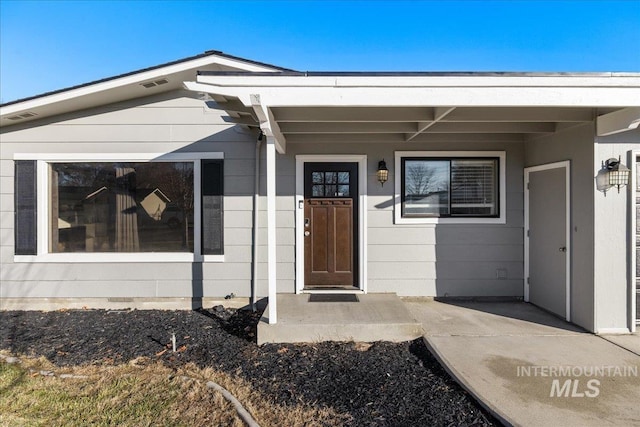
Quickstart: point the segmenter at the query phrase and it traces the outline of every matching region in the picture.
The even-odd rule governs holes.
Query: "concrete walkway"
[[[425,300],[405,299],[405,303],[415,318],[423,324],[427,346],[459,382],[500,420],[506,424],[528,426],[640,426],[640,335],[598,337],[586,332],[527,303],[485,303],[475,302],[445,303]]]

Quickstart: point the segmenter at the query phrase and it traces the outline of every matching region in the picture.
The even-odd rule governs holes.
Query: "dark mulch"
[[[0,347],[17,354],[44,356],[58,366],[86,364],[123,363],[141,356],[159,359],[172,367],[192,362],[201,367],[211,367],[243,377],[256,388],[274,397],[280,404],[289,405],[305,402],[334,408],[337,412],[352,414],[353,425],[372,426],[484,426],[499,424],[450,378],[426,348],[421,339],[403,343],[376,342],[366,350],[354,343],[271,344],[258,347],[255,343],[256,326],[261,314],[245,310],[218,308],[195,311],[113,311],[95,310],[43,312],[0,312]],[[170,350],[172,333],[176,335],[178,353]]]

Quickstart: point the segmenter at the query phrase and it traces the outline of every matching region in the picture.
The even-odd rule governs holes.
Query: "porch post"
[[[273,324],[277,323],[277,304],[276,297],[277,293],[276,274],[276,139],[272,136],[267,136],[266,153],[267,194],[267,245],[268,287],[268,320],[269,324]]]

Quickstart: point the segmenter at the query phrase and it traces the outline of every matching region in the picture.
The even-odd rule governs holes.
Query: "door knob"
[[[559,250],[561,252],[566,252],[567,248],[566,250],[566,247],[560,247]]]
[[[304,234],[305,237],[307,237],[311,234],[310,233],[309,231],[305,231]]]

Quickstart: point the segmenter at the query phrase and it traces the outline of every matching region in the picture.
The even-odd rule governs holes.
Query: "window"
[[[504,152],[479,153],[449,152],[396,152],[396,223],[497,222],[504,223],[504,207],[500,195],[504,192]]]
[[[49,252],[193,252],[194,174],[192,162],[148,162],[144,163],[122,162],[102,162],[76,163],[51,163],[49,185],[50,229]]]
[[[126,155],[73,155],[69,156],[43,155],[37,160],[21,160],[27,156],[18,155],[15,162],[16,220],[16,261],[43,261],[66,260],[81,262],[115,261],[120,262],[191,261],[197,260],[222,261],[223,247],[223,162],[221,153],[186,153],[162,155],[132,155],[134,160],[125,159]],[[36,258],[20,257],[20,255],[36,255]]]

